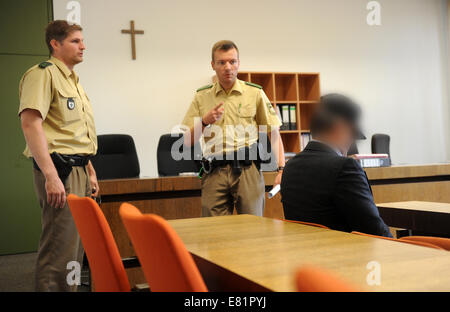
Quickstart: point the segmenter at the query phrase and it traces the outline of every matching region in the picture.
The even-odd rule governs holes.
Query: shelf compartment
[[[284,150],[285,152],[298,153],[300,152],[300,134],[296,131],[292,131],[287,132],[281,132],[281,137],[283,142]]]
[[[320,100],[320,85],[319,74],[298,74],[299,97],[299,101],[311,101],[312,103],[316,102]]]
[[[244,72],[239,72],[237,76],[238,79],[241,80],[245,81],[250,82],[250,73]]]
[[[309,131],[310,127],[310,122],[313,114],[316,107],[316,105],[304,104],[300,104],[300,123],[301,129],[299,129],[303,132],[305,132]]]
[[[251,77],[250,78],[252,83],[258,84],[258,85],[262,86],[263,90],[271,102],[273,102],[275,97],[273,75],[272,73],[251,73]]]
[[[297,91],[296,74],[283,74],[275,74],[275,83],[276,97],[276,101],[297,101]]]

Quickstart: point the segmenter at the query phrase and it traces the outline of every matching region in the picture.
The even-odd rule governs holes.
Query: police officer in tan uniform
[[[284,167],[284,153],[279,132],[280,120],[271,103],[260,86],[255,84],[238,80],[237,75],[240,63],[238,47],[231,41],[225,40],[217,42],[213,47],[211,64],[216,73],[217,81],[213,84],[198,89],[194,98],[183,121],[183,125],[187,128],[184,136],[186,145],[192,145],[203,137],[204,141],[203,155],[205,159],[203,163],[203,168],[206,172],[202,177],[202,216],[215,216],[232,214],[235,206],[238,214],[250,214],[262,216],[264,208],[265,183],[259,167],[257,144],[259,130],[266,131],[271,139],[272,147],[278,159],[279,173],[274,184],[280,184],[282,171]]]
[[[19,88],[20,103],[19,114],[27,145],[24,154],[33,159],[34,168],[33,170],[35,189],[42,212],[42,230],[37,257],[35,285],[37,291],[75,291],[77,285],[66,278],[71,269],[75,268],[73,260],[82,265],[83,248],[66,199],[67,193],[73,193],[79,196],[98,196],[99,189],[95,171],[89,158],[97,152],[97,140],[92,108],[89,100],[80,83],[77,75],[73,70],[74,66],[83,61],[84,42],[80,26],[62,21],[53,21],[46,28],[46,42],[52,56],[49,60],[32,67],[23,75]]]

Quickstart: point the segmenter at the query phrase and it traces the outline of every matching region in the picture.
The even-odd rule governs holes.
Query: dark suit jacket
[[[287,162],[282,178],[281,189],[282,201],[286,219],[318,223],[336,230],[349,232],[356,231],[377,235],[387,236],[391,237],[390,231],[379,215],[378,209],[374,203],[371,189],[365,172],[357,161],[351,158],[340,156],[328,146],[319,142],[311,141],[303,151]]]

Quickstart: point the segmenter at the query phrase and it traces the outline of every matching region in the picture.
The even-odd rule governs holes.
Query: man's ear
[[[214,61],[211,61],[211,66],[214,71],[215,71],[215,68],[214,63],[215,65]]]
[[[51,47],[52,45],[53,50],[54,50],[61,45],[56,39],[52,39],[50,42]]]

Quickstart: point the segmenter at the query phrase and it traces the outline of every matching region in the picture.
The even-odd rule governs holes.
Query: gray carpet
[[[34,291],[34,272],[37,253],[28,253],[22,254],[0,256],[0,292],[27,292]],[[78,287],[78,291],[82,292],[89,291],[89,287],[85,285],[88,279],[87,276],[87,272],[84,268],[81,274],[82,286]]]
[[[0,256],[0,292],[25,292],[34,290],[34,270],[37,254],[38,253],[26,253],[28,254],[23,254]]]

